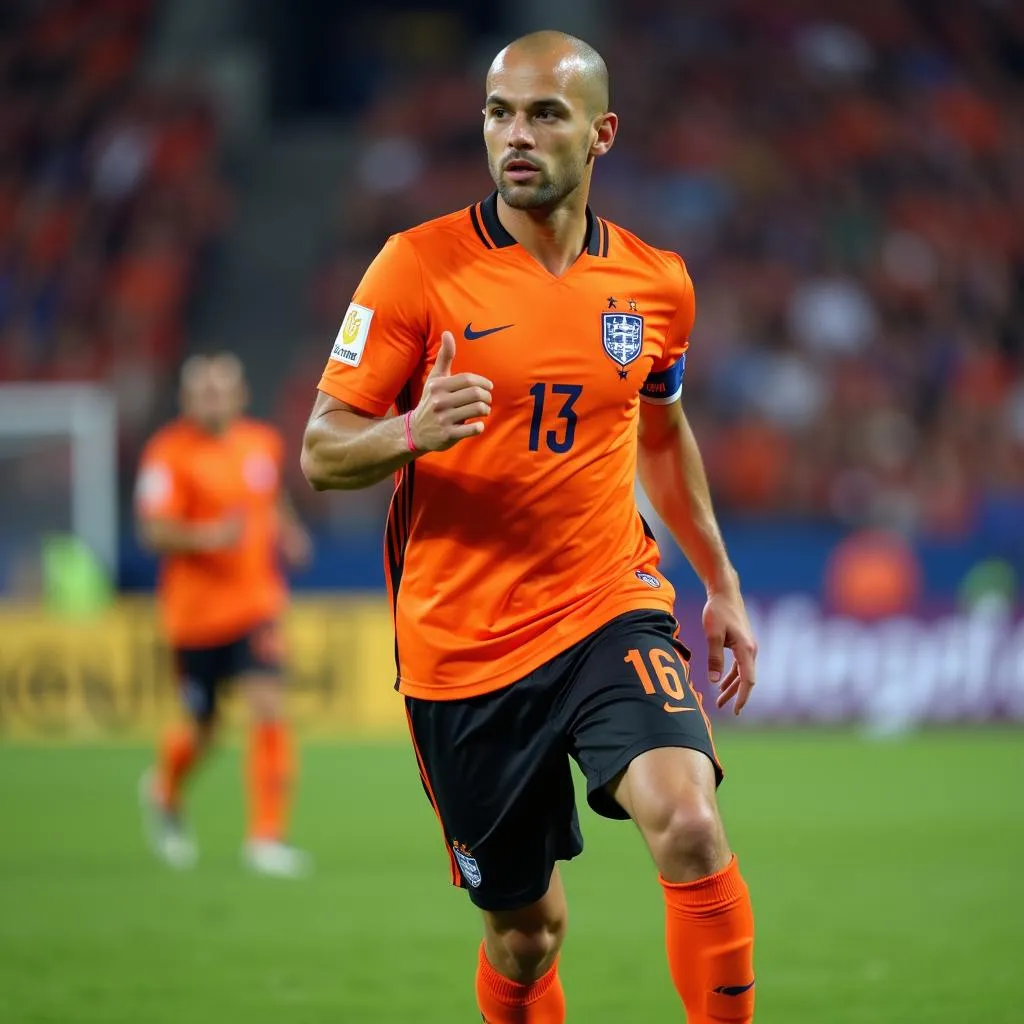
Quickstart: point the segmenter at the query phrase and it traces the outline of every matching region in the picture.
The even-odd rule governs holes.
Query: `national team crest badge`
[[[455,840],[452,844],[452,849],[462,875],[471,887],[476,888],[481,884],[482,877],[479,864],[465,845]]]
[[[602,315],[602,341],[605,352],[619,365],[625,366],[635,360],[641,353],[643,345],[643,337],[644,321],[641,315],[629,313],[605,312]]]

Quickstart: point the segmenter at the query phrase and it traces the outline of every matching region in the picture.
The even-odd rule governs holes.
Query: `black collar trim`
[[[498,192],[495,192],[469,209],[474,230],[487,248],[505,248],[519,244],[501,223],[497,211]],[[609,235],[607,225],[601,220],[595,217],[588,206],[586,212],[587,226],[583,249],[590,255],[598,257],[607,257]]]

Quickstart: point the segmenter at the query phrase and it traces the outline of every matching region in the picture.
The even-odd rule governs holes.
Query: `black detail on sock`
[[[733,997],[741,995],[748,991],[754,987],[755,982],[751,981],[749,984],[741,986],[724,986],[713,989],[714,993]]]

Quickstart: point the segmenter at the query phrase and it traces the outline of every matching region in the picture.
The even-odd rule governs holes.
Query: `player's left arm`
[[[277,524],[277,546],[281,557],[288,567],[299,569],[307,566],[312,558],[313,548],[311,536],[298,513],[284,483],[284,440],[279,431],[267,424],[264,435],[264,442],[268,456],[275,464],[278,482],[275,499]]]
[[[708,678],[720,686],[719,708],[735,697],[734,712],[739,714],[748,699],[756,678],[755,663],[757,648],[741,592],[738,574],[732,565],[715,516],[701,453],[679,399],[668,404],[641,403],[638,458],[639,477],[647,496],[705,586],[708,598],[703,613],[703,624],[708,642]],[[735,662],[722,680],[725,647],[732,650]]]
[[[289,495],[283,489],[278,498],[279,542],[282,555],[288,565],[295,568],[303,568],[311,562],[313,548],[311,536],[300,518]]]
[[[735,698],[734,713],[741,713],[756,679],[756,644],[741,592],[739,577],[730,560],[716,518],[700,450],[680,400],[685,353],[694,318],[693,290],[684,268],[677,315],[670,329],[663,358],[657,362],[641,394],[639,423],[638,474],[647,497],[704,584],[707,594],[702,623],[708,640],[708,670],[710,682],[719,683],[719,708]],[[725,647],[733,651],[734,663],[722,679]]]

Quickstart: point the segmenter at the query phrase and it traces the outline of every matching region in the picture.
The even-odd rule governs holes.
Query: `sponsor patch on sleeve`
[[[359,365],[364,351],[374,310],[353,302],[349,306],[342,323],[332,349],[330,359],[354,367]]]

